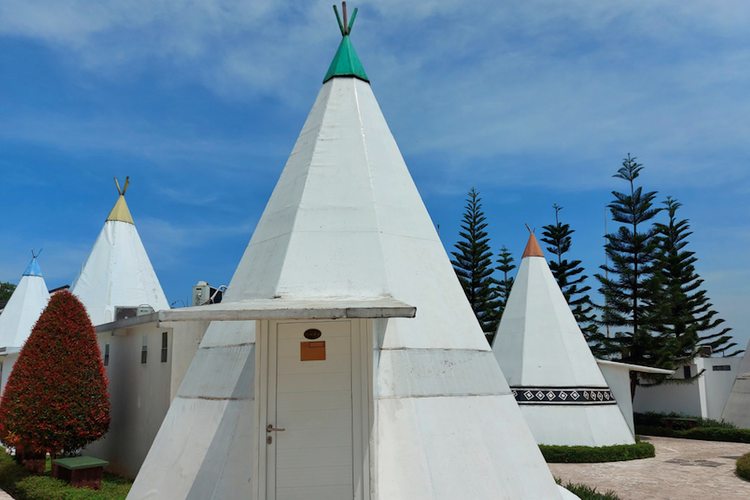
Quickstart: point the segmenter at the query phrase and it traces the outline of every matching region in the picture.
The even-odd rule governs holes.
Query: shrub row
[[[0,488],[15,498],[17,498],[16,484],[30,474],[24,467],[16,463],[12,456],[9,455],[0,448]]]
[[[101,489],[97,491],[86,488],[75,488],[64,482],[53,478],[46,474],[27,477],[15,485],[18,494],[15,498],[22,500],[125,500],[130,488],[131,484],[124,479],[106,474],[102,479]]]
[[[539,445],[539,447],[545,459],[548,463],[589,463],[623,461],[636,459],[649,458],[656,456],[654,446],[649,443],[637,443],[629,445],[619,445],[599,447],[579,446]]]
[[[721,420],[720,421],[708,418],[696,417],[674,412],[667,413],[661,412],[650,412],[640,413],[634,412],[634,421],[636,426],[657,427],[665,427],[664,420],[668,418],[687,418],[694,419],[697,423],[697,427],[737,429],[735,424]],[[677,430],[684,430],[688,428],[688,423],[678,421],[673,423],[673,427]]]
[[[736,463],[736,471],[739,476],[746,480],[750,481],[750,453],[748,453],[739,458]]]
[[[610,490],[603,493],[598,492],[596,488],[592,488],[582,484],[569,483],[563,486],[581,499],[579,500],[620,500],[620,497],[616,496],[615,492]]]
[[[733,442],[750,443],[750,429],[702,427],[685,430],[676,430],[663,427],[641,426],[636,426],[636,433],[644,435],[681,438],[712,441]]]

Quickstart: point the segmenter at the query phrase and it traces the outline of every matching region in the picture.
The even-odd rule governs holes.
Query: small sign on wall
[[[301,342],[300,346],[301,348],[301,361],[326,360],[326,350],[325,341],[315,341],[313,342]]]

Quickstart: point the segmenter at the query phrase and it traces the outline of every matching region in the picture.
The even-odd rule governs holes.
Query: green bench
[[[108,465],[107,461],[91,457],[81,456],[79,457],[64,458],[52,460],[52,473],[53,477],[69,482],[73,487],[87,487],[96,490],[101,489],[101,480],[103,468]]]

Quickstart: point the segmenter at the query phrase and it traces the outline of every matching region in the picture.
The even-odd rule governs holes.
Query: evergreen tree
[[[559,212],[563,207],[554,204],[556,223],[552,225],[543,226],[542,241],[549,245],[546,250],[556,257],[549,261],[550,269],[574,315],[584,335],[588,339],[598,331],[595,321],[594,307],[587,292],[591,290],[590,286],[584,284],[588,276],[583,274],[584,270],[579,259],[570,261],[562,258],[570,249],[572,241],[571,234],[576,231],[570,229],[569,224],[562,224],[559,220]]]
[[[0,282],[0,300],[5,301],[9,300],[13,293],[16,287],[17,286],[13,284],[8,282]]]
[[[7,383],[0,405],[0,433],[3,443],[31,453],[68,453],[73,452],[100,438],[107,432],[110,420],[106,378],[96,334],[83,304],[71,293],[64,291],[53,295],[21,350]]]
[[[452,252],[454,258],[451,262],[472,308],[482,328],[486,335],[493,335],[496,331],[499,320],[497,313],[498,300],[492,276],[492,253],[490,249],[486,218],[482,210],[481,199],[478,193],[473,187],[468,194],[467,203],[459,234],[461,238],[455,245],[456,251]]]
[[[497,263],[501,264],[495,269],[503,273],[503,278],[497,282],[498,295],[499,299],[499,317],[501,317],[505,307],[515,279],[508,274],[515,269],[514,259],[505,245],[503,245],[498,256]]]
[[[656,224],[659,246],[658,252],[661,270],[664,278],[664,288],[666,299],[670,306],[662,327],[662,333],[674,338],[711,347],[713,352],[725,352],[737,345],[729,334],[732,328],[724,327],[716,333],[708,333],[723,324],[725,320],[715,317],[719,313],[713,309],[705,290],[700,289],[703,281],[696,272],[694,264],[697,260],[695,252],[684,250],[688,243],[687,239],[692,233],[687,219],[677,220],[677,212],[682,204],[668,196],[664,202],[669,218],[668,224]],[[739,354],[743,350],[734,350],[729,356]]]
[[[496,280],[496,290],[497,294],[496,309],[497,325],[501,321],[514,280],[509,274],[512,270],[516,268],[512,255],[507,248],[503,245],[498,255],[497,263],[501,264],[494,269],[502,273],[502,280]],[[496,328],[487,338],[491,345],[496,332]]]
[[[660,333],[659,329],[669,307],[662,292],[663,277],[659,271],[657,229],[652,225],[647,225],[661,209],[652,207],[656,192],[643,192],[641,187],[636,188],[634,182],[644,167],[629,156],[623,160],[622,166],[614,176],[629,182],[629,193],[612,192],[615,198],[609,206],[613,219],[621,224],[617,232],[608,234],[605,248],[610,264],[601,267],[609,276],[595,275],[601,286],[599,290],[604,296],[601,320],[603,324],[616,327],[613,338],[609,338],[600,333],[590,336],[595,343],[593,350],[600,355],[618,355],[623,362],[672,369],[679,363],[691,359],[694,355],[694,346],[687,342],[681,342]],[[631,397],[634,397],[639,378],[635,372],[631,372]],[[653,385],[664,381],[654,380]]]

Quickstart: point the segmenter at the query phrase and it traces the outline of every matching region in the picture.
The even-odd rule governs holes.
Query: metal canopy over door
[[[265,499],[270,500],[349,500],[363,498],[363,484],[361,471],[363,466],[362,415],[362,391],[363,385],[361,349],[363,345],[359,335],[360,321],[341,320],[314,322],[271,322],[268,330],[267,365],[266,420],[259,445],[265,449]]]

